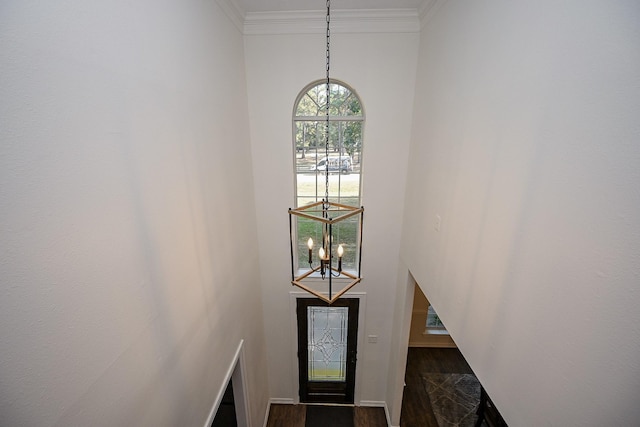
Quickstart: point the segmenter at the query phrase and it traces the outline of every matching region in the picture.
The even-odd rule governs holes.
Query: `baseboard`
[[[295,403],[294,399],[290,398],[270,398],[269,403],[269,405],[274,404],[286,404],[295,405]]]
[[[270,408],[272,404],[284,404],[295,405],[296,403],[294,399],[288,398],[270,398],[266,409],[266,413],[265,415],[263,427],[267,427],[268,417],[269,419]]]
[[[387,423],[388,426],[391,427],[400,427],[399,425],[397,426],[392,425],[391,419],[390,418],[390,414],[387,406],[385,401],[384,407]]]
[[[409,343],[408,347],[413,348],[456,348],[458,347],[454,344],[456,343],[451,344],[431,343],[409,342]]]
[[[375,401],[361,400],[359,404],[360,406],[369,407],[386,407],[386,402],[382,401]]]

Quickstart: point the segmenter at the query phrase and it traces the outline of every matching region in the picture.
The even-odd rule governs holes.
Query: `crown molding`
[[[370,10],[337,10],[331,13],[331,33],[418,33],[420,29],[420,21],[417,9],[372,9]],[[244,19],[244,35],[308,34],[321,34],[326,32],[326,11],[291,11],[289,12],[270,12],[246,13]]]
[[[217,3],[227,16],[237,29],[241,32],[243,32],[244,28],[245,13],[242,7],[238,4],[237,0],[216,0]]]
[[[418,11],[420,26],[422,29],[428,23],[437,12],[442,5],[449,0],[425,0],[421,5]]]

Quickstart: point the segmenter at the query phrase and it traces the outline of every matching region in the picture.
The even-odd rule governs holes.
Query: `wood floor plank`
[[[355,427],[387,427],[386,415],[384,409],[380,407],[368,407],[356,406],[354,409],[354,423]]]
[[[267,427],[304,427],[306,419],[306,406],[301,404],[296,405],[278,404],[272,404],[270,407]]]
[[[276,404],[272,404],[270,408],[267,427],[304,427],[306,420],[306,405],[302,404],[296,405]],[[384,409],[380,407],[364,407],[356,406],[354,409],[354,427],[387,427],[386,416]]]

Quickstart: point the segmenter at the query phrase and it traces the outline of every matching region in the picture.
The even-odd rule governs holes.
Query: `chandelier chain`
[[[340,134],[340,127],[336,125],[337,137],[333,148],[340,153],[332,167],[338,166],[338,188],[336,202],[332,204],[329,200],[330,166],[329,159],[331,96],[330,61],[330,18],[331,0],[326,0],[326,46],[325,137],[325,157],[324,162],[325,184],[325,198],[319,201],[319,184],[317,175],[321,172],[320,163],[317,159],[317,151],[315,172],[316,182],[315,203],[289,210],[289,227],[291,266],[291,284],[299,287],[329,304],[334,302],[361,281],[360,272],[362,253],[362,224],[364,207],[359,208],[340,204],[340,182],[342,151]],[[293,215],[315,223],[311,232],[319,238],[319,227],[322,233],[320,247],[317,253],[318,264],[314,264],[313,248],[315,243],[311,237],[307,240],[309,269],[296,276],[296,268],[303,259],[298,256],[298,261],[294,258],[299,252],[293,248],[301,243],[294,228]],[[339,229],[335,241],[333,224],[356,216],[358,215],[358,227],[356,241],[339,242],[340,238]],[[346,250],[343,245],[355,246],[354,254],[357,259],[357,268],[354,274],[343,269],[343,256]],[[319,275],[323,280],[328,277],[328,297],[324,291],[319,291],[313,283]],[[333,277],[342,278],[345,286],[335,294],[332,283]],[[320,139],[321,119],[319,116],[316,122],[316,136]],[[334,245],[337,245],[337,257],[332,254]],[[300,223],[296,220],[297,233],[301,232]],[[336,85],[336,93],[341,94],[341,86]],[[320,90],[314,98],[320,100],[321,96],[321,89]],[[317,148],[321,144],[320,140],[316,140]],[[321,204],[321,211],[317,210]],[[337,267],[334,265],[337,258]],[[333,217],[329,217],[330,212]]]
[[[327,10],[326,21],[327,26],[326,31],[326,112],[325,135],[325,156],[326,160],[325,175],[325,201],[329,203],[329,169],[328,165],[329,161],[329,143],[330,137],[329,133],[330,125],[330,104],[329,100],[330,96],[330,12],[331,0],[326,0],[326,6]]]

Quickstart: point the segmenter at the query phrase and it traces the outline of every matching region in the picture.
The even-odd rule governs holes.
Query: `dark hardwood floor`
[[[302,404],[297,405],[277,404],[270,405],[267,427],[304,427],[306,419],[306,406]]]
[[[422,382],[422,373],[473,373],[466,361],[458,349],[438,348],[409,348],[405,381],[406,385],[403,398],[400,427],[438,427],[428,396]],[[272,404],[270,409],[267,427],[304,427],[306,419],[306,408],[305,404],[293,405]],[[386,416],[383,408],[360,407],[356,406],[354,413],[354,421],[355,427],[387,427]]]
[[[387,423],[385,411],[382,407],[366,407],[358,406],[354,408],[354,415],[355,427],[387,427]]]
[[[442,348],[409,348],[405,378],[406,384],[403,397],[400,427],[438,427],[430,402],[422,381],[422,373],[474,373],[458,349]]]
[[[272,404],[270,408],[267,427],[304,427],[306,419],[306,410],[307,406],[303,404],[295,405]],[[354,409],[354,427],[387,427],[386,416],[383,408],[375,407],[366,407],[356,406]]]

